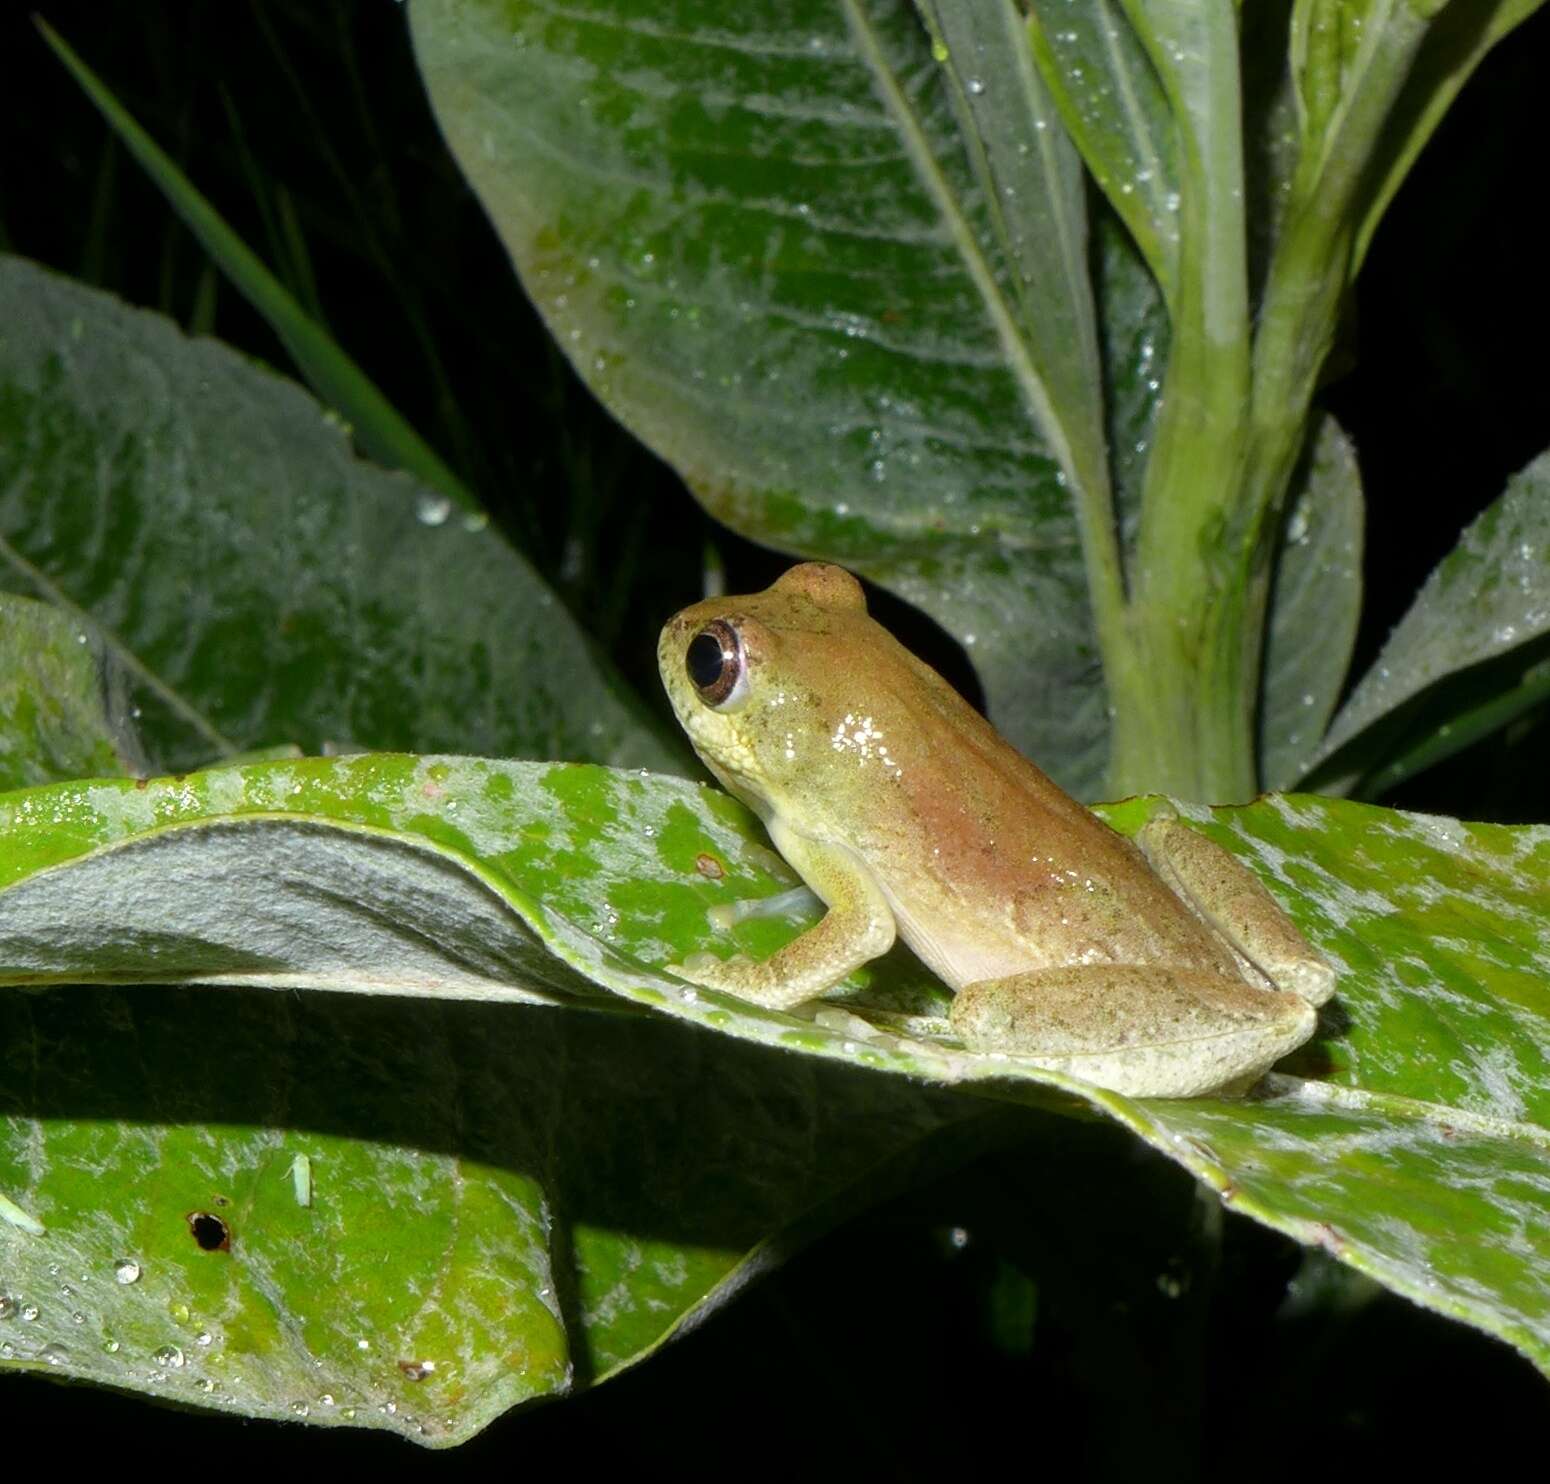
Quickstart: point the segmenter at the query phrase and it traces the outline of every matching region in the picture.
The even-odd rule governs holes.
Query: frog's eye
[[[718,619],[706,624],[689,643],[685,658],[686,673],[703,702],[718,710],[732,709],[747,697],[748,685],[746,658],[736,630],[730,624]]]

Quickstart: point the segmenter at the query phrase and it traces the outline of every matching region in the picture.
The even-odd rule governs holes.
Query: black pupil
[[[693,683],[702,690],[714,687],[721,677],[725,662],[722,646],[718,638],[709,632],[702,632],[694,638],[688,648],[686,659],[687,672]]]

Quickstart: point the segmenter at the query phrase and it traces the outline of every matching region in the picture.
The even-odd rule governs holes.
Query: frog
[[[1071,796],[1006,740],[951,685],[870,616],[861,582],[840,566],[807,561],[792,567],[761,593],[707,598],[676,613],[661,630],[657,660],[669,701],[697,754],[714,777],[758,816],[776,848],[825,907],[818,922],[763,960],[701,952],[667,967],[682,980],[778,1011],[797,1013],[900,940],[953,992],[945,1032],[966,1051],[1066,1074],[1103,1089],[1135,1097],[1187,1097],[1245,1090],[1277,1061],[1311,1037],[1336,975],[1252,871],[1166,805],[1128,839]]]

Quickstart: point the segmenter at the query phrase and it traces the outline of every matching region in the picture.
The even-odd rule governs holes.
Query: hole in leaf
[[[208,1252],[230,1250],[231,1231],[223,1219],[207,1212],[196,1211],[187,1213],[186,1219],[194,1239],[201,1250]]]

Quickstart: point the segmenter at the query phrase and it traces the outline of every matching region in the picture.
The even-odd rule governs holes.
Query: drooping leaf
[[[73,778],[112,776],[142,771],[143,765],[127,698],[127,677],[95,635],[45,603],[0,592],[0,792]]]
[[[1550,454],[1542,454],[1511,479],[1504,493],[1464,532],[1457,547],[1435,568],[1370,669],[1340,711],[1313,761],[1326,784],[1349,783],[1381,769],[1386,783],[1396,783],[1425,763],[1438,760],[1550,695],[1550,681],[1541,662],[1544,636],[1550,633]]]
[[[1405,1295],[1506,1338],[1550,1371],[1550,1241],[1542,1174],[1550,1142],[1550,830],[1460,824],[1334,800],[1273,797],[1239,808],[1182,812],[1256,869],[1342,976],[1320,1033],[1257,1098],[1143,1102],[1096,1090],[1023,1059],[961,1050],[942,1019],[947,994],[902,955],[879,962],[807,1014],[778,1014],[675,980],[662,966],[718,941],[704,917],[708,905],[779,892],[792,880],[748,816],[716,791],[594,768],[387,757],[275,762],[154,782],[57,785],[0,800],[8,883],[0,893],[4,980],[29,983],[153,976],[459,997],[567,1000],[599,993],[765,1047],[1047,1107],[1074,1096],[1103,1109],[1218,1190],[1232,1207],[1328,1251]],[[762,957],[814,919],[817,908],[790,907],[732,930],[738,949]],[[51,1213],[20,1167],[8,1197],[34,1220],[51,1227]],[[328,899],[323,946],[296,942],[310,900]],[[1157,802],[1137,799],[1104,811],[1118,829],[1137,829]],[[512,1003],[511,1017],[568,1013]],[[389,910],[395,880],[415,912]]]
[[[1332,417],[1320,417],[1299,485],[1292,492],[1273,585],[1263,670],[1260,728],[1261,780],[1269,790],[1288,790],[1303,777],[1326,729],[1345,680],[1361,610],[1362,492],[1354,448]]]
[[[479,512],[479,501],[393,407],[359,367],[257,257],[73,50],[41,19],[37,22],[47,42],[235,287],[270,325],[319,397],[346,419],[364,451],[389,467],[402,469],[470,514]]]
[[[128,672],[149,754],[164,769],[272,744],[447,747],[676,766],[675,756],[529,565],[481,523],[452,517],[447,497],[353,458],[339,422],[296,387],[210,341],[188,341],[167,321],[14,259],[0,262],[0,586],[46,600],[99,637]]]
[[[511,1407],[602,1379],[650,1353],[676,1330],[727,1301],[787,1243],[837,1220],[858,1180],[871,1192],[911,1178],[927,1137],[985,1113],[943,1093],[730,1044],[670,1024],[508,1007],[144,988],[0,995],[0,1201],[10,1199],[10,1219],[0,1219],[0,1369],[34,1369],[235,1415],[389,1430],[434,1448],[459,1443]]]
[[[931,37],[905,0],[727,6],[691,0],[650,15],[619,2],[560,12],[534,4],[427,0],[411,16],[421,68],[443,131],[562,347],[605,404],[680,470],[711,511],[743,533],[786,551],[841,561],[925,609],[969,650],[1000,728],[1072,789],[1092,793],[1103,771],[1107,720],[1077,521],[1040,399],[1067,413],[1042,377],[1034,340],[1049,308],[1026,300],[1067,277],[1075,227],[1068,213],[1042,212],[1025,191],[1069,192],[1067,167],[1043,164],[1021,59],[1000,55],[993,74],[959,73],[933,56]],[[1019,205],[998,231],[983,189],[987,169]],[[1002,109],[993,146],[963,136],[961,118]],[[1030,154],[1008,178],[1020,126]],[[1024,283],[1019,263],[1062,264]]]

